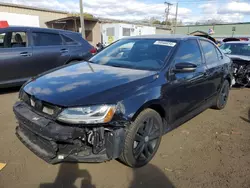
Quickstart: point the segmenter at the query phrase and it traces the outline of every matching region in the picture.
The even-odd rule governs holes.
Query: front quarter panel
[[[154,82],[145,86],[143,86],[134,91],[129,97],[117,103],[117,112],[114,121],[118,120],[123,121],[133,121],[142,110],[151,106],[152,105],[161,105],[162,107],[163,109],[163,105],[164,101],[162,99],[162,87],[158,80]]]

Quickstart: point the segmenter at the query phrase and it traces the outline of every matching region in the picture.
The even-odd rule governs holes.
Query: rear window
[[[88,43],[89,42],[83,39],[80,33],[63,33],[63,35],[75,41],[81,45],[81,46],[85,48],[83,49],[87,51],[89,50],[93,47]]]
[[[32,35],[34,46],[53,46],[62,45],[63,43],[61,36],[59,34],[49,33],[37,32],[33,32]]]

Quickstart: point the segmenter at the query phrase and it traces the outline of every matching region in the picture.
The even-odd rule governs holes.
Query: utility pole
[[[176,9],[175,22],[174,34],[176,34],[177,23],[178,11],[178,1],[176,4]]]
[[[165,17],[166,27],[167,25],[168,19],[170,11],[170,9],[173,4],[170,3],[166,1],[163,3],[168,6],[167,7],[165,10],[165,14],[166,18]]]
[[[84,18],[83,8],[83,4],[82,0],[79,0],[80,8],[80,19],[81,33],[83,38],[85,39],[85,33]]]

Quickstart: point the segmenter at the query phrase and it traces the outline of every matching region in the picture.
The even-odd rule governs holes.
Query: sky
[[[178,0],[179,5],[178,14],[178,20],[182,20],[183,23],[192,23],[204,21],[214,19],[219,19],[225,22],[250,22],[250,0]],[[112,19],[127,20],[131,21],[135,20],[139,20],[148,19],[153,17],[162,20],[164,19],[166,6],[164,4],[164,0],[83,0],[84,4],[84,12],[90,13],[97,17],[112,18]],[[0,0],[0,2],[11,3],[51,9],[67,11],[72,12],[79,12],[79,0]],[[176,9],[176,0],[169,0],[167,1],[173,4],[170,11],[170,18],[174,17]]]

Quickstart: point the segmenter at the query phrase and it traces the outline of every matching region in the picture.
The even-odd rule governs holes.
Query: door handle
[[[27,57],[33,56],[32,55],[32,53],[26,52],[22,52],[21,51],[20,56]]]
[[[61,49],[60,52],[63,53],[67,53],[70,52],[66,49]]]

